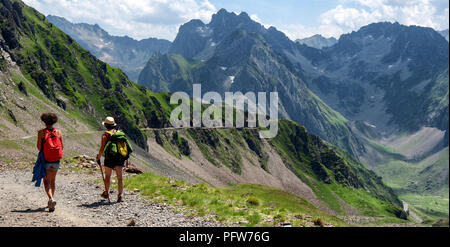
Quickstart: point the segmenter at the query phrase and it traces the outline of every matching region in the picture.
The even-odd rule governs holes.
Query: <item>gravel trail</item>
[[[100,197],[103,187],[98,181],[101,176],[99,171],[93,174],[74,172],[68,169],[61,168],[56,178],[56,192],[54,197],[57,203],[55,212],[49,212],[47,206],[47,199],[43,187],[35,187],[31,180],[33,171],[29,170],[12,169],[0,170],[0,227],[7,226],[123,226],[131,225],[140,226],[220,226],[221,224],[205,217],[191,217],[179,212],[181,208],[153,202],[132,191],[124,190],[124,202],[116,203],[117,193],[116,186],[113,186],[111,196],[111,204]]]

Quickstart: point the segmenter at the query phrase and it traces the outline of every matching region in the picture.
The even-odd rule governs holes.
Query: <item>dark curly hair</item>
[[[41,118],[41,119],[45,124],[50,126],[54,124],[58,121],[58,118],[56,114],[52,113],[43,113],[40,118]]]

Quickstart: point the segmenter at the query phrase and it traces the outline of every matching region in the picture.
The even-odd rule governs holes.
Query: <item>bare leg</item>
[[[106,192],[109,196],[110,180],[112,172],[112,169],[108,167],[105,166],[105,186]]]
[[[49,200],[52,198],[51,187],[49,181],[49,177],[48,179],[49,175],[48,170],[47,168],[47,172],[46,176],[43,179],[44,188]]]
[[[55,188],[55,181],[57,170],[51,169],[47,169],[46,171],[46,175],[43,179],[43,180],[45,191],[49,199],[52,199],[54,194]]]
[[[46,193],[49,198],[48,204],[49,212],[53,212],[55,208],[56,203],[53,199],[54,194],[55,190],[55,180],[57,172],[57,170],[51,169],[47,169],[47,173],[45,178],[44,179],[44,185]]]
[[[49,182],[51,190],[51,195],[53,199],[54,193],[55,195],[56,183],[55,185],[57,170],[49,169],[46,171],[51,173],[48,174],[50,175],[49,178]]]
[[[123,192],[123,180],[122,171],[123,167],[119,166],[115,166],[115,170],[118,181],[118,196],[121,196]]]

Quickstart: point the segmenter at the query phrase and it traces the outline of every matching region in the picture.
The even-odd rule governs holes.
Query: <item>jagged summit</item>
[[[437,32],[433,29],[429,27],[425,27],[414,25],[409,26],[401,24],[397,22],[377,22],[379,23],[374,23],[361,27],[358,31],[350,33],[345,35],[359,34],[360,35],[371,35],[375,38],[382,36],[393,38],[400,36],[398,35],[403,35],[408,34],[406,35],[417,36],[412,38],[418,38],[422,36],[427,39],[440,39],[442,36]]]
[[[227,22],[246,22],[251,21],[250,17],[249,16],[246,12],[242,12],[237,15],[236,13],[232,12],[228,12],[226,9],[222,8],[217,13],[212,15],[211,23],[209,24],[214,25],[218,23],[224,24]]]
[[[203,26],[205,25],[202,20],[198,19],[193,19],[185,23],[180,26],[180,30],[182,28],[187,28]]]
[[[49,19],[53,19],[55,21],[70,23],[66,18],[54,15],[48,15],[46,16],[47,20]]]

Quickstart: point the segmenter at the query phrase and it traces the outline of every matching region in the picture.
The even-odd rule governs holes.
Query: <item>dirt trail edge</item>
[[[124,202],[116,203],[117,193],[116,187],[111,195],[112,203],[108,203],[100,197],[103,186],[96,181],[100,178],[100,174],[88,174],[75,172],[62,168],[57,175],[55,199],[57,203],[55,212],[49,213],[47,207],[47,198],[42,187],[35,187],[31,181],[32,171],[28,169],[24,170],[9,169],[0,171],[0,227],[9,226],[126,226],[132,222],[137,226],[221,226],[217,221],[203,217],[189,217],[174,211],[178,208],[169,205],[154,203],[138,194],[131,191],[125,190]]]

